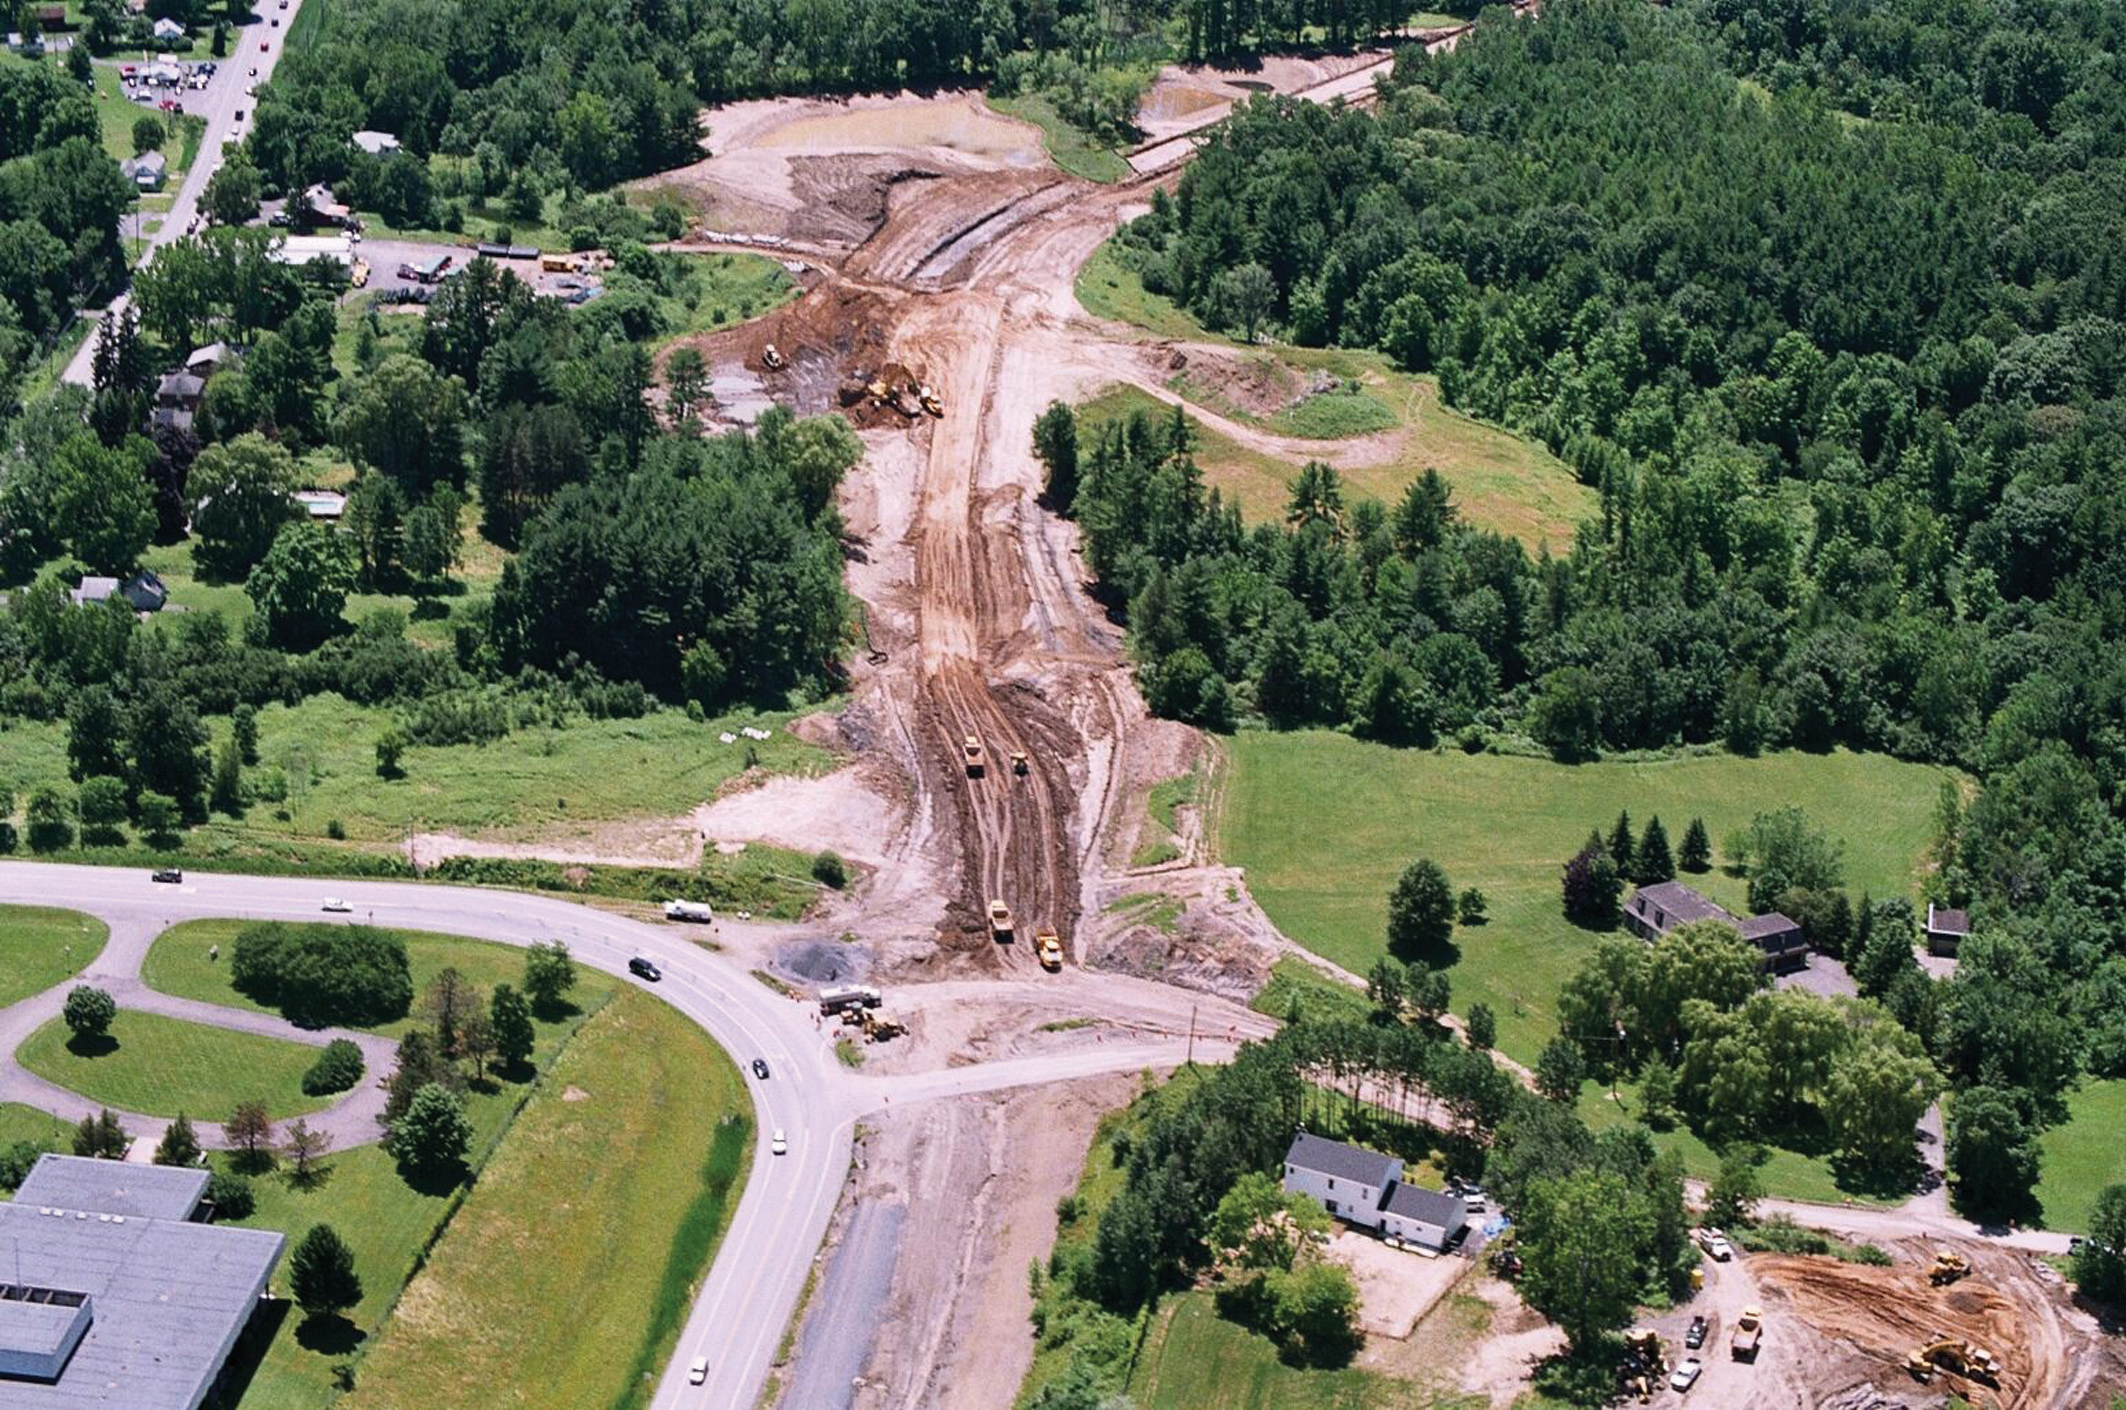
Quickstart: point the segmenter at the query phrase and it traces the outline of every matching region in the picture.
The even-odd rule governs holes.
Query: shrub
[[[18,1188],[38,1159],[51,1149],[48,1145],[28,1140],[20,1140],[0,1149],[0,1190],[12,1191]]]
[[[69,992],[63,1011],[64,1021],[72,1033],[78,1038],[100,1038],[106,1034],[117,1013],[117,1006],[108,992],[94,986],[78,985]]]
[[[232,952],[231,975],[236,988],[259,1003],[276,1007],[291,1021],[305,1027],[364,1027],[400,1019],[409,1011],[413,994],[404,940],[393,932],[362,927],[310,926],[266,923],[247,927],[237,936]]]
[[[836,890],[844,889],[849,879],[846,864],[833,850],[821,850],[812,860],[811,875],[822,884]]]
[[[228,1171],[217,1170],[210,1177],[204,1197],[213,1205],[215,1216],[220,1219],[238,1220],[249,1217],[255,1210],[255,1193],[251,1181],[243,1175]]]
[[[350,1040],[336,1039],[327,1045],[317,1060],[302,1078],[302,1089],[306,1095],[327,1095],[352,1089],[364,1073],[364,1062],[359,1047]]]

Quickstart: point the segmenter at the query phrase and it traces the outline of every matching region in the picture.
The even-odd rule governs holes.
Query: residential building
[[[121,173],[141,191],[160,191],[167,180],[167,164],[162,152],[152,151],[130,158],[120,164]]]
[[[202,377],[183,371],[174,371],[163,375],[158,382],[155,397],[155,405],[196,411],[203,397],[205,382]]]
[[[1298,1131],[1285,1158],[1282,1186],[1289,1193],[1305,1194],[1322,1203],[1330,1215],[1388,1238],[1438,1252],[1450,1246],[1462,1233],[1468,1217],[1464,1200],[1402,1181],[1403,1162],[1398,1158]]]
[[[151,28],[155,40],[172,43],[183,42],[187,32],[184,25],[173,19],[165,17],[156,20]]]
[[[156,574],[144,569],[123,580],[106,576],[84,576],[79,585],[69,592],[71,604],[78,606],[105,601],[115,596],[124,600],[138,612],[145,613],[159,611],[168,601],[168,590]]]
[[[372,130],[355,131],[350,138],[353,145],[372,156],[382,156],[400,150],[399,138],[390,133]]]
[[[1930,956],[1953,957],[1959,953],[1961,944],[1970,933],[1971,926],[1967,910],[1940,908],[1929,902],[1925,926],[1926,945]]]
[[[198,1410],[217,1389],[230,1354],[268,1293],[269,1279],[284,1250],[284,1234],[203,1224],[205,1169],[157,1167],[48,1154],[41,1157],[12,1201],[0,1204],[0,1245],[8,1249],[0,1283],[0,1405],[17,1410]]]
[[[231,361],[231,350],[225,342],[217,341],[190,351],[185,361],[185,370],[203,381],[211,378],[214,374]]]
[[[1731,926],[1763,953],[1765,967],[1776,970],[1801,967],[1807,961],[1807,944],[1798,922],[1777,912],[1741,919],[1684,882],[1669,881],[1636,888],[1626,902],[1622,916],[1626,929],[1648,943],[1687,923],[1710,919]]]

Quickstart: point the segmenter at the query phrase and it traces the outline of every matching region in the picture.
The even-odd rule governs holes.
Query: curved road
[[[850,1163],[853,1128],[859,1117],[899,1098],[903,1104],[1109,1072],[1179,1064],[1185,1040],[1169,1038],[883,1078],[862,1076],[843,1067],[832,1053],[832,1031],[815,1025],[811,1005],[788,1000],[756,981],[741,964],[693,943],[701,929],[640,922],[556,898],[440,885],[194,874],[181,886],[157,885],[145,871],[27,862],[0,862],[0,902],[72,907],[132,929],[207,917],[374,923],[443,932],[518,945],[559,938],[580,963],[625,977],[626,960],[637,953],[654,959],[666,976],[652,991],[699,1025],[743,1066],[759,1055],[771,1065],[769,1082],[749,1081],[761,1135],[743,1196],[660,1382],[652,1410],[752,1410],[839,1197]],[[712,1372],[704,1388],[686,1385],[686,1369],[695,1357],[707,1357]],[[329,918],[318,909],[327,892],[350,901],[352,915]],[[1196,1056],[1219,1061],[1230,1045],[1198,1037]],[[780,1128],[788,1137],[788,1155],[770,1156],[767,1137]]]

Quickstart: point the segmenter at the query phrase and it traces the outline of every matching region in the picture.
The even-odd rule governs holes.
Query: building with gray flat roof
[[[49,1155],[42,1157],[14,1201],[0,1204],[0,1408],[25,1410],[198,1410],[216,1386],[230,1354],[263,1298],[286,1243],[281,1233],[188,1222],[204,1190],[205,1171],[167,1170]]]
[[[205,1168],[144,1165],[68,1156],[48,1155],[38,1161],[16,1193],[15,1203],[184,1222],[192,1220],[200,1208],[210,1176]]]

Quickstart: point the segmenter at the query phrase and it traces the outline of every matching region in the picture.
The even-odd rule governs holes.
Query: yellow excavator
[[[1943,1286],[1957,1281],[1971,1274],[1970,1262],[1963,1255],[1947,1250],[1937,1250],[1928,1274],[1930,1282],[1936,1286]]]
[[[942,398],[929,384],[925,383],[918,387],[918,399],[922,409],[933,417],[942,418],[944,412]]]
[[[1663,1375],[1667,1368],[1663,1347],[1657,1332],[1649,1328],[1633,1328],[1624,1334],[1626,1353],[1623,1365],[1624,1391],[1643,1402],[1648,1401],[1661,1385]]]
[[[1909,1373],[1923,1383],[1930,1382],[1938,1371],[1944,1371],[1989,1385],[1997,1384],[2000,1374],[2000,1363],[1991,1351],[1961,1338],[1940,1336],[1908,1354],[1905,1365]]]

